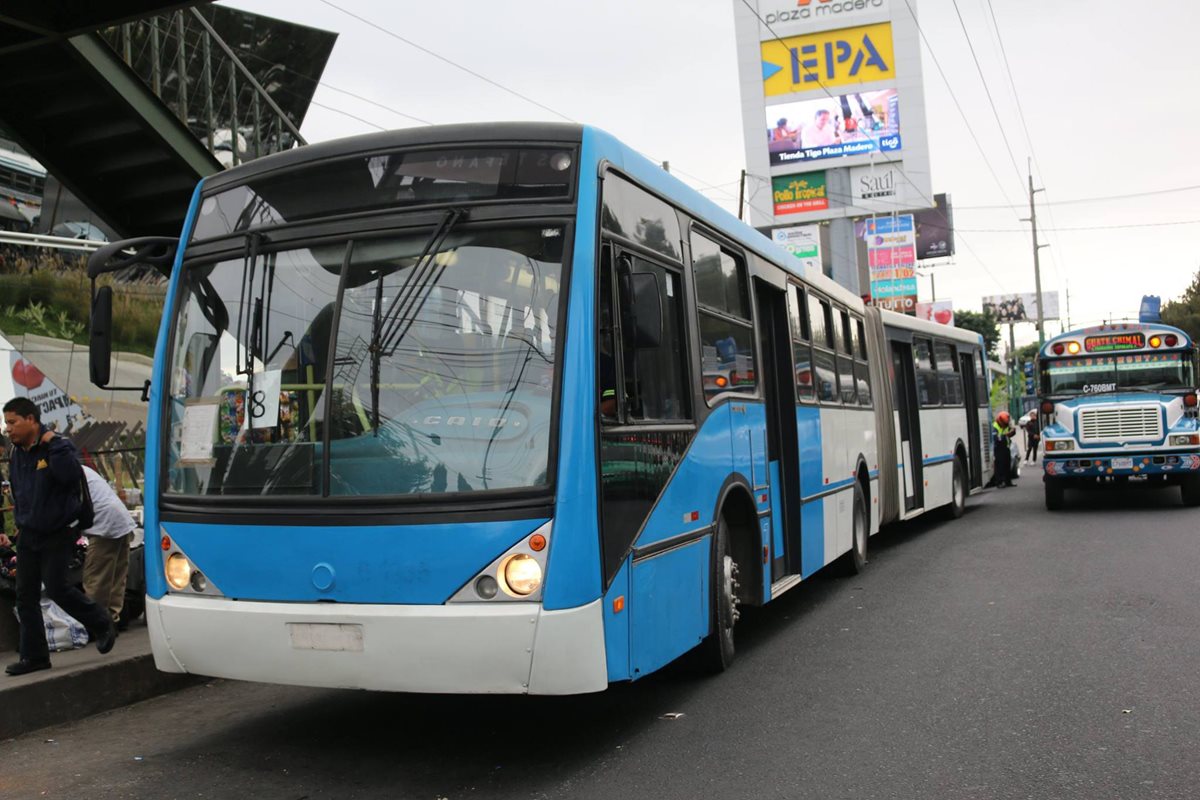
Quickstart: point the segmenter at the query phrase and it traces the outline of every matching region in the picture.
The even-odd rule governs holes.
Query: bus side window
[[[840,387],[840,398],[844,404],[857,404],[857,390],[852,353],[853,349],[850,318],[848,311],[839,308],[835,314],[837,332],[836,341],[838,354],[837,359]]]
[[[990,399],[985,371],[986,367],[986,353],[980,350],[972,359],[975,366],[975,378],[977,386],[977,396],[979,408],[987,408],[990,406]]]
[[[926,338],[913,337],[913,356],[916,362],[916,381],[919,400],[922,407],[938,406],[940,402],[938,378],[930,340]]]
[[[788,294],[789,315],[791,319],[791,327],[795,382],[798,399],[803,402],[814,402],[815,395],[811,354],[811,348],[808,342],[809,334],[809,324],[804,289],[795,285]]]
[[[602,249],[598,297],[599,315],[597,326],[598,340],[596,386],[602,422],[615,423],[619,417],[618,385],[617,349],[615,338],[616,333],[613,294],[612,247],[606,244]]]
[[[705,396],[710,401],[722,393],[730,391],[755,392],[757,381],[748,282],[745,264],[742,258],[708,238],[693,232],[691,244],[701,346],[702,380]]]
[[[868,368],[864,324],[862,319],[855,317],[853,330],[855,361],[854,367],[859,405],[871,406],[872,402],[869,372]]]
[[[937,364],[940,396],[943,404],[950,406],[963,406],[963,392],[955,348],[942,341],[934,341],[935,353]]]
[[[822,402],[839,402],[840,398],[836,359],[833,352],[835,339],[831,306],[829,302],[810,293],[809,298],[810,322],[812,333],[814,375],[818,399]]]
[[[682,421],[691,419],[690,394],[686,366],[689,361],[683,328],[682,281],[679,273],[639,257],[625,254],[618,259],[617,292],[620,312],[615,319],[620,328],[621,356],[619,362],[617,386],[622,394],[621,402],[627,422]],[[643,281],[639,291],[656,290],[661,317],[661,334],[656,344],[639,343],[634,329],[633,302],[634,278],[648,275],[654,278],[648,289]],[[604,399],[602,395],[600,408],[604,413]]]

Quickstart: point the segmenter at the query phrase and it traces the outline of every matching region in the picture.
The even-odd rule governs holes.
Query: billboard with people
[[[899,100],[897,89],[891,88],[870,92],[860,92],[832,97],[824,97],[766,107],[766,131],[770,164],[776,166],[873,153],[894,153],[901,149]]]
[[[1038,301],[1035,293],[1015,293],[1011,294],[989,296],[982,299],[983,312],[990,312],[999,323],[1029,322],[1038,320]],[[1058,292],[1054,291],[1042,292],[1043,304],[1042,318],[1046,320],[1059,318]]]

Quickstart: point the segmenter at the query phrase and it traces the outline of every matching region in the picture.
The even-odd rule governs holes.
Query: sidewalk
[[[113,651],[106,655],[99,654],[92,643],[83,649],[51,654],[52,669],[17,677],[0,674],[0,740],[9,739],[39,728],[80,718],[127,705],[188,686],[199,680],[195,676],[161,673],[154,666],[144,617],[134,622],[126,632],[121,633]],[[15,651],[0,652],[5,665],[18,659]]]

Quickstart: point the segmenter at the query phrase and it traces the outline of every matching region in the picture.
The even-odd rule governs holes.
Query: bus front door
[[[759,335],[763,368],[760,372],[766,404],[767,460],[770,482],[772,540],[771,579],[773,583],[789,575],[800,574],[800,518],[799,446],[797,433],[795,384],[791,356],[789,324],[785,292],[755,280]]]
[[[959,352],[960,373],[963,384],[963,395],[965,399],[970,469],[969,483],[972,488],[982,488],[982,465],[981,432],[979,417],[978,387],[974,378],[975,372],[974,366],[975,358],[971,352]]]
[[[898,423],[899,442],[897,452],[903,476],[904,498],[904,507],[907,512],[923,508],[923,467],[920,422],[920,408],[917,396],[915,366],[911,344],[893,341],[891,345],[896,394],[896,406],[899,418]]]

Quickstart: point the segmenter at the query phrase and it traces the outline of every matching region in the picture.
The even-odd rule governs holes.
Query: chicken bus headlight
[[[542,580],[542,568],[535,558],[527,554],[518,553],[506,560],[501,569],[501,573],[503,577],[502,586],[507,593],[513,596],[522,597],[532,594],[540,587]]]
[[[164,566],[165,576],[171,587],[177,590],[183,590],[189,586],[192,576],[192,566],[186,557],[177,552],[170,555]]]

